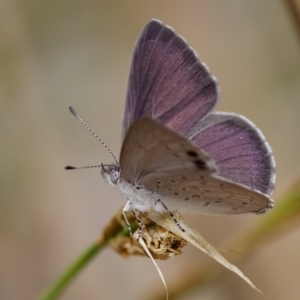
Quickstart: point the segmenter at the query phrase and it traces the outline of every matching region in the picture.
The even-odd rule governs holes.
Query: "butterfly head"
[[[102,164],[101,166],[102,168],[101,172],[102,176],[107,183],[111,186],[113,187],[119,183],[120,183],[121,179],[120,172],[120,166],[117,164],[112,164],[106,165]]]

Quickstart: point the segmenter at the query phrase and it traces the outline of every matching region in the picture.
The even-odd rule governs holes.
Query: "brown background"
[[[299,162],[300,144],[300,43],[292,21],[283,1],[240,0],[232,1],[173,1],[137,1],[61,0],[47,1],[25,0],[0,0],[0,7],[0,186],[0,300],[33,299],[61,273],[98,235],[111,217],[125,202],[117,192],[106,186],[99,174],[100,170],[66,172],[63,168],[66,164],[85,165],[111,162],[111,158],[104,148],[86,132],[70,114],[67,108],[71,104],[86,122],[93,128],[118,156],[120,148],[120,132],[128,70],[131,53],[138,34],[145,24],[154,17],[171,26],[189,42],[220,82],[222,101],[217,110],[240,113],[252,120],[264,133],[273,149],[277,164],[277,182],[274,198],[278,199],[300,174]],[[78,277],[61,299],[142,299],[164,288],[151,262],[144,258],[123,259],[110,249],[106,249]],[[265,245],[240,267],[248,276],[273,299],[299,299],[300,245],[299,224],[294,223],[285,234]],[[190,226],[196,228],[214,245],[221,246],[242,235],[262,216],[215,217],[197,215],[187,218]],[[265,299],[254,291],[239,278],[228,271],[225,279],[201,292],[196,289],[181,299]],[[200,268],[212,260],[189,245],[180,257],[159,263],[170,289],[188,273]]]

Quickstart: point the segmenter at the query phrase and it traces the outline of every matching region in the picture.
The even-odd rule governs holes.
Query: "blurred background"
[[[300,44],[295,25],[284,1],[239,0],[231,1],[186,0],[144,1],[59,0],[48,1],[26,0],[0,0],[0,263],[0,300],[34,299],[61,274],[64,269],[98,237],[105,225],[125,201],[116,191],[109,188],[101,178],[99,169],[67,172],[64,165],[87,165],[112,162],[110,155],[75,119],[67,109],[71,104],[80,115],[109,146],[115,154],[119,156],[121,124],[130,58],[138,34],[151,18],[156,18],[171,26],[186,39],[218,79],[221,89],[221,103],[217,109],[242,114],[251,120],[262,130],[273,150],[277,165],[277,176],[274,200],[278,199],[300,175],[299,161],[300,145]],[[108,247],[78,276],[61,299],[142,299],[164,288],[150,260],[136,257],[125,260]],[[300,226],[294,222],[287,231],[264,245],[239,268],[273,299],[299,299]],[[186,217],[189,225],[197,230],[215,246],[222,247],[241,236],[264,216],[252,216],[222,217],[195,215]],[[227,270],[226,276],[215,285],[208,286],[200,291],[197,287],[180,299],[265,299],[234,274]],[[158,262],[170,289],[178,284],[185,276],[206,265],[211,259],[193,247],[188,245],[182,255],[167,261]]]

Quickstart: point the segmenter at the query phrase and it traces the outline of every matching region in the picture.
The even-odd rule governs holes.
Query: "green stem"
[[[85,267],[96,255],[107,243],[107,241],[102,240],[94,243],[70,266],[44,294],[38,300],[52,300],[57,299],[71,282],[83,267]]]
[[[54,300],[58,298],[72,281],[87,264],[107,245],[115,239],[122,236],[129,236],[129,232],[127,227],[123,228],[123,224],[119,223],[122,213],[121,209],[111,220],[104,229],[100,239],[88,247],[71,265],[54,283],[43,295],[38,298],[38,300]],[[137,225],[136,221],[132,215],[130,221],[131,230],[135,231],[137,229]]]

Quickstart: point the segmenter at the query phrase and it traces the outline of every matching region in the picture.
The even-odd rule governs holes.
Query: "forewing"
[[[200,119],[213,109],[217,102],[218,98],[218,88],[215,78],[213,78],[204,64],[200,62],[194,50],[189,47],[184,39],[175,33],[172,28],[164,25],[159,20],[152,20],[146,26],[141,33],[134,49],[131,63],[123,121],[122,134],[123,140],[132,122],[142,117],[150,117],[158,120],[172,129],[182,134],[184,134]]]
[[[168,172],[176,174],[188,170],[194,171],[200,175],[207,175],[216,172],[217,169],[212,159],[203,152],[193,145],[185,138],[153,120],[149,118],[143,118],[133,123],[126,136],[121,151],[120,159],[121,177],[125,180],[133,184],[137,184],[149,174],[158,174],[162,172]]]
[[[204,176],[193,170],[183,170],[180,172],[173,172],[165,171],[154,174],[149,174],[139,182],[145,188],[152,191],[155,196],[163,201],[170,211],[175,211],[195,213],[216,214],[225,214],[229,215],[247,213],[253,213],[262,214],[273,207],[273,200],[259,191],[255,191],[247,187],[230,181],[215,175],[210,175]]]
[[[273,190],[275,179],[275,162],[270,148],[264,137],[258,128],[251,122],[244,117],[236,114],[226,113],[212,113],[203,120],[196,124],[192,130],[190,130],[187,136],[195,145],[206,152],[215,161],[219,171],[218,175],[234,182],[245,185],[251,189],[257,190],[265,194],[270,195]]]

